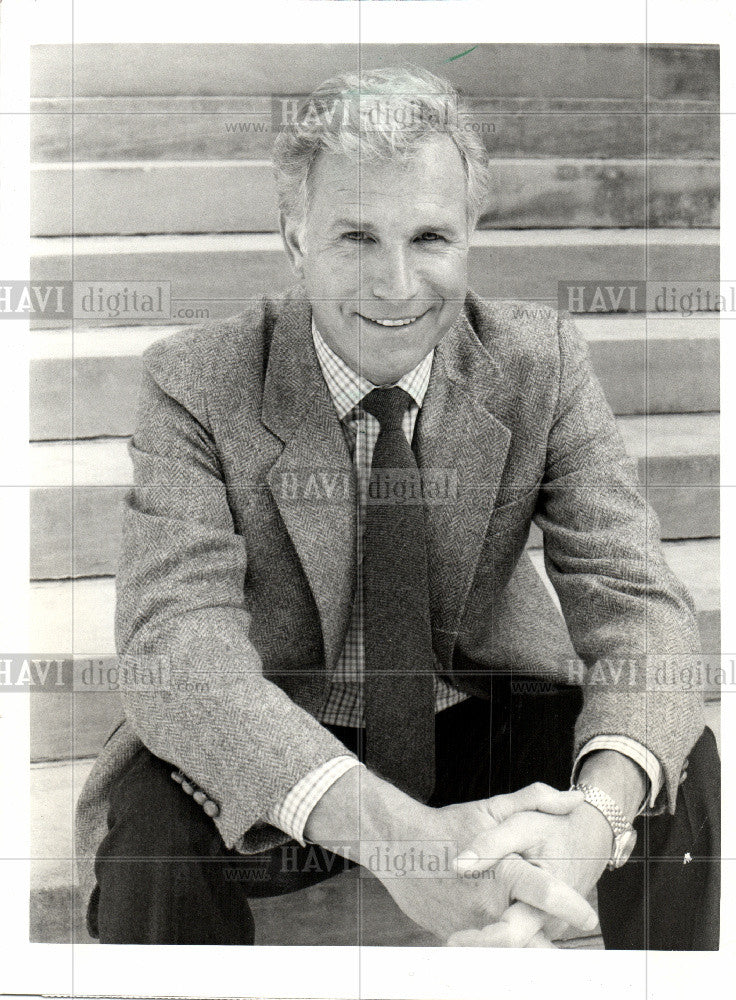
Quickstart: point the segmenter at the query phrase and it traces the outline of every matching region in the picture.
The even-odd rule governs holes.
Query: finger
[[[473,930],[458,932],[451,937],[447,943],[451,946],[471,947],[520,948],[527,947],[540,933],[546,916],[523,903],[514,903],[505,911],[497,921],[489,924],[480,930]]]
[[[470,930],[455,933],[447,942],[450,947],[517,947],[513,929],[502,928],[492,932],[491,928],[495,925],[490,925],[482,930]],[[536,932],[525,946],[529,948],[558,950],[558,946],[551,941],[542,930]],[[523,936],[519,935],[516,940],[523,940]]]
[[[555,918],[549,917],[545,923],[544,928],[545,935],[553,942],[563,937],[565,933],[569,928],[569,924],[565,921],[559,918]]]
[[[501,915],[493,935],[499,942],[498,946],[523,948],[527,946],[531,941],[542,929],[546,918],[543,912],[523,902],[515,902]]]
[[[545,914],[523,903],[514,903],[502,914],[498,921],[490,924],[479,930],[474,929],[457,932],[451,936],[447,943],[453,947],[523,947],[553,949],[557,948],[542,930],[545,920]]]
[[[521,929],[512,924],[496,922],[479,930],[473,929],[457,932],[451,936],[447,943],[451,947],[491,947],[495,948],[526,947],[536,935],[532,935],[528,943]],[[539,930],[536,934],[543,934]]]
[[[536,782],[512,793],[496,796],[488,800],[488,809],[490,814],[497,822],[502,823],[514,814],[525,811],[539,811],[557,815],[564,815],[570,813],[584,801],[583,793],[576,790],[561,791],[541,782]]]
[[[473,841],[469,847],[458,855],[454,862],[455,870],[462,874],[480,872],[488,870],[509,854],[522,854],[531,850],[538,843],[540,834],[538,816],[532,812],[512,816],[497,826],[485,831]]]
[[[502,860],[496,867],[496,878],[502,880],[511,898],[517,900],[543,912],[544,918],[551,916],[587,931],[593,930],[598,924],[598,917],[596,912],[587,900],[570,885],[543,868],[531,864],[522,858],[512,856]]]
[[[529,948],[540,948],[557,950],[558,946],[554,944],[554,942],[548,938],[544,932],[541,931],[536,933],[527,946]]]

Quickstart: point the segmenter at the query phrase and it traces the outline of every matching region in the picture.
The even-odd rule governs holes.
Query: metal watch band
[[[599,810],[609,822],[616,837],[633,829],[631,824],[618,806],[614,799],[597,787],[583,783],[574,784],[574,789],[582,791],[587,802]]]

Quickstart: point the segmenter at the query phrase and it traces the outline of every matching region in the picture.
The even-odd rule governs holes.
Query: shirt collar
[[[344,420],[366,395],[377,387],[368,380],[354,372],[328,345],[312,320],[312,333],[315,349],[320,366],[340,420]],[[410,395],[418,407],[421,407],[428,388],[431,372],[434,348],[416,367],[402,377],[396,384]]]

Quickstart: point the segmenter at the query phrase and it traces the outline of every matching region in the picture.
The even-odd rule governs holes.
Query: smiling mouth
[[[369,322],[385,327],[401,327],[411,325],[423,317],[419,316],[391,319],[376,319],[359,314],[361,318]]]

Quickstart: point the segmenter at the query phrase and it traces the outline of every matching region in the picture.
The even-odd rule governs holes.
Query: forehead
[[[399,212],[404,217],[429,210],[442,211],[442,215],[464,215],[467,207],[467,181],[464,165],[458,149],[449,137],[438,135],[429,139],[416,148],[409,157],[401,156],[377,159],[322,152],[312,168],[309,181],[310,208],[322,217],[344,216],[346,210],[354,214],[375,215],[378,209],[388,218]]]

